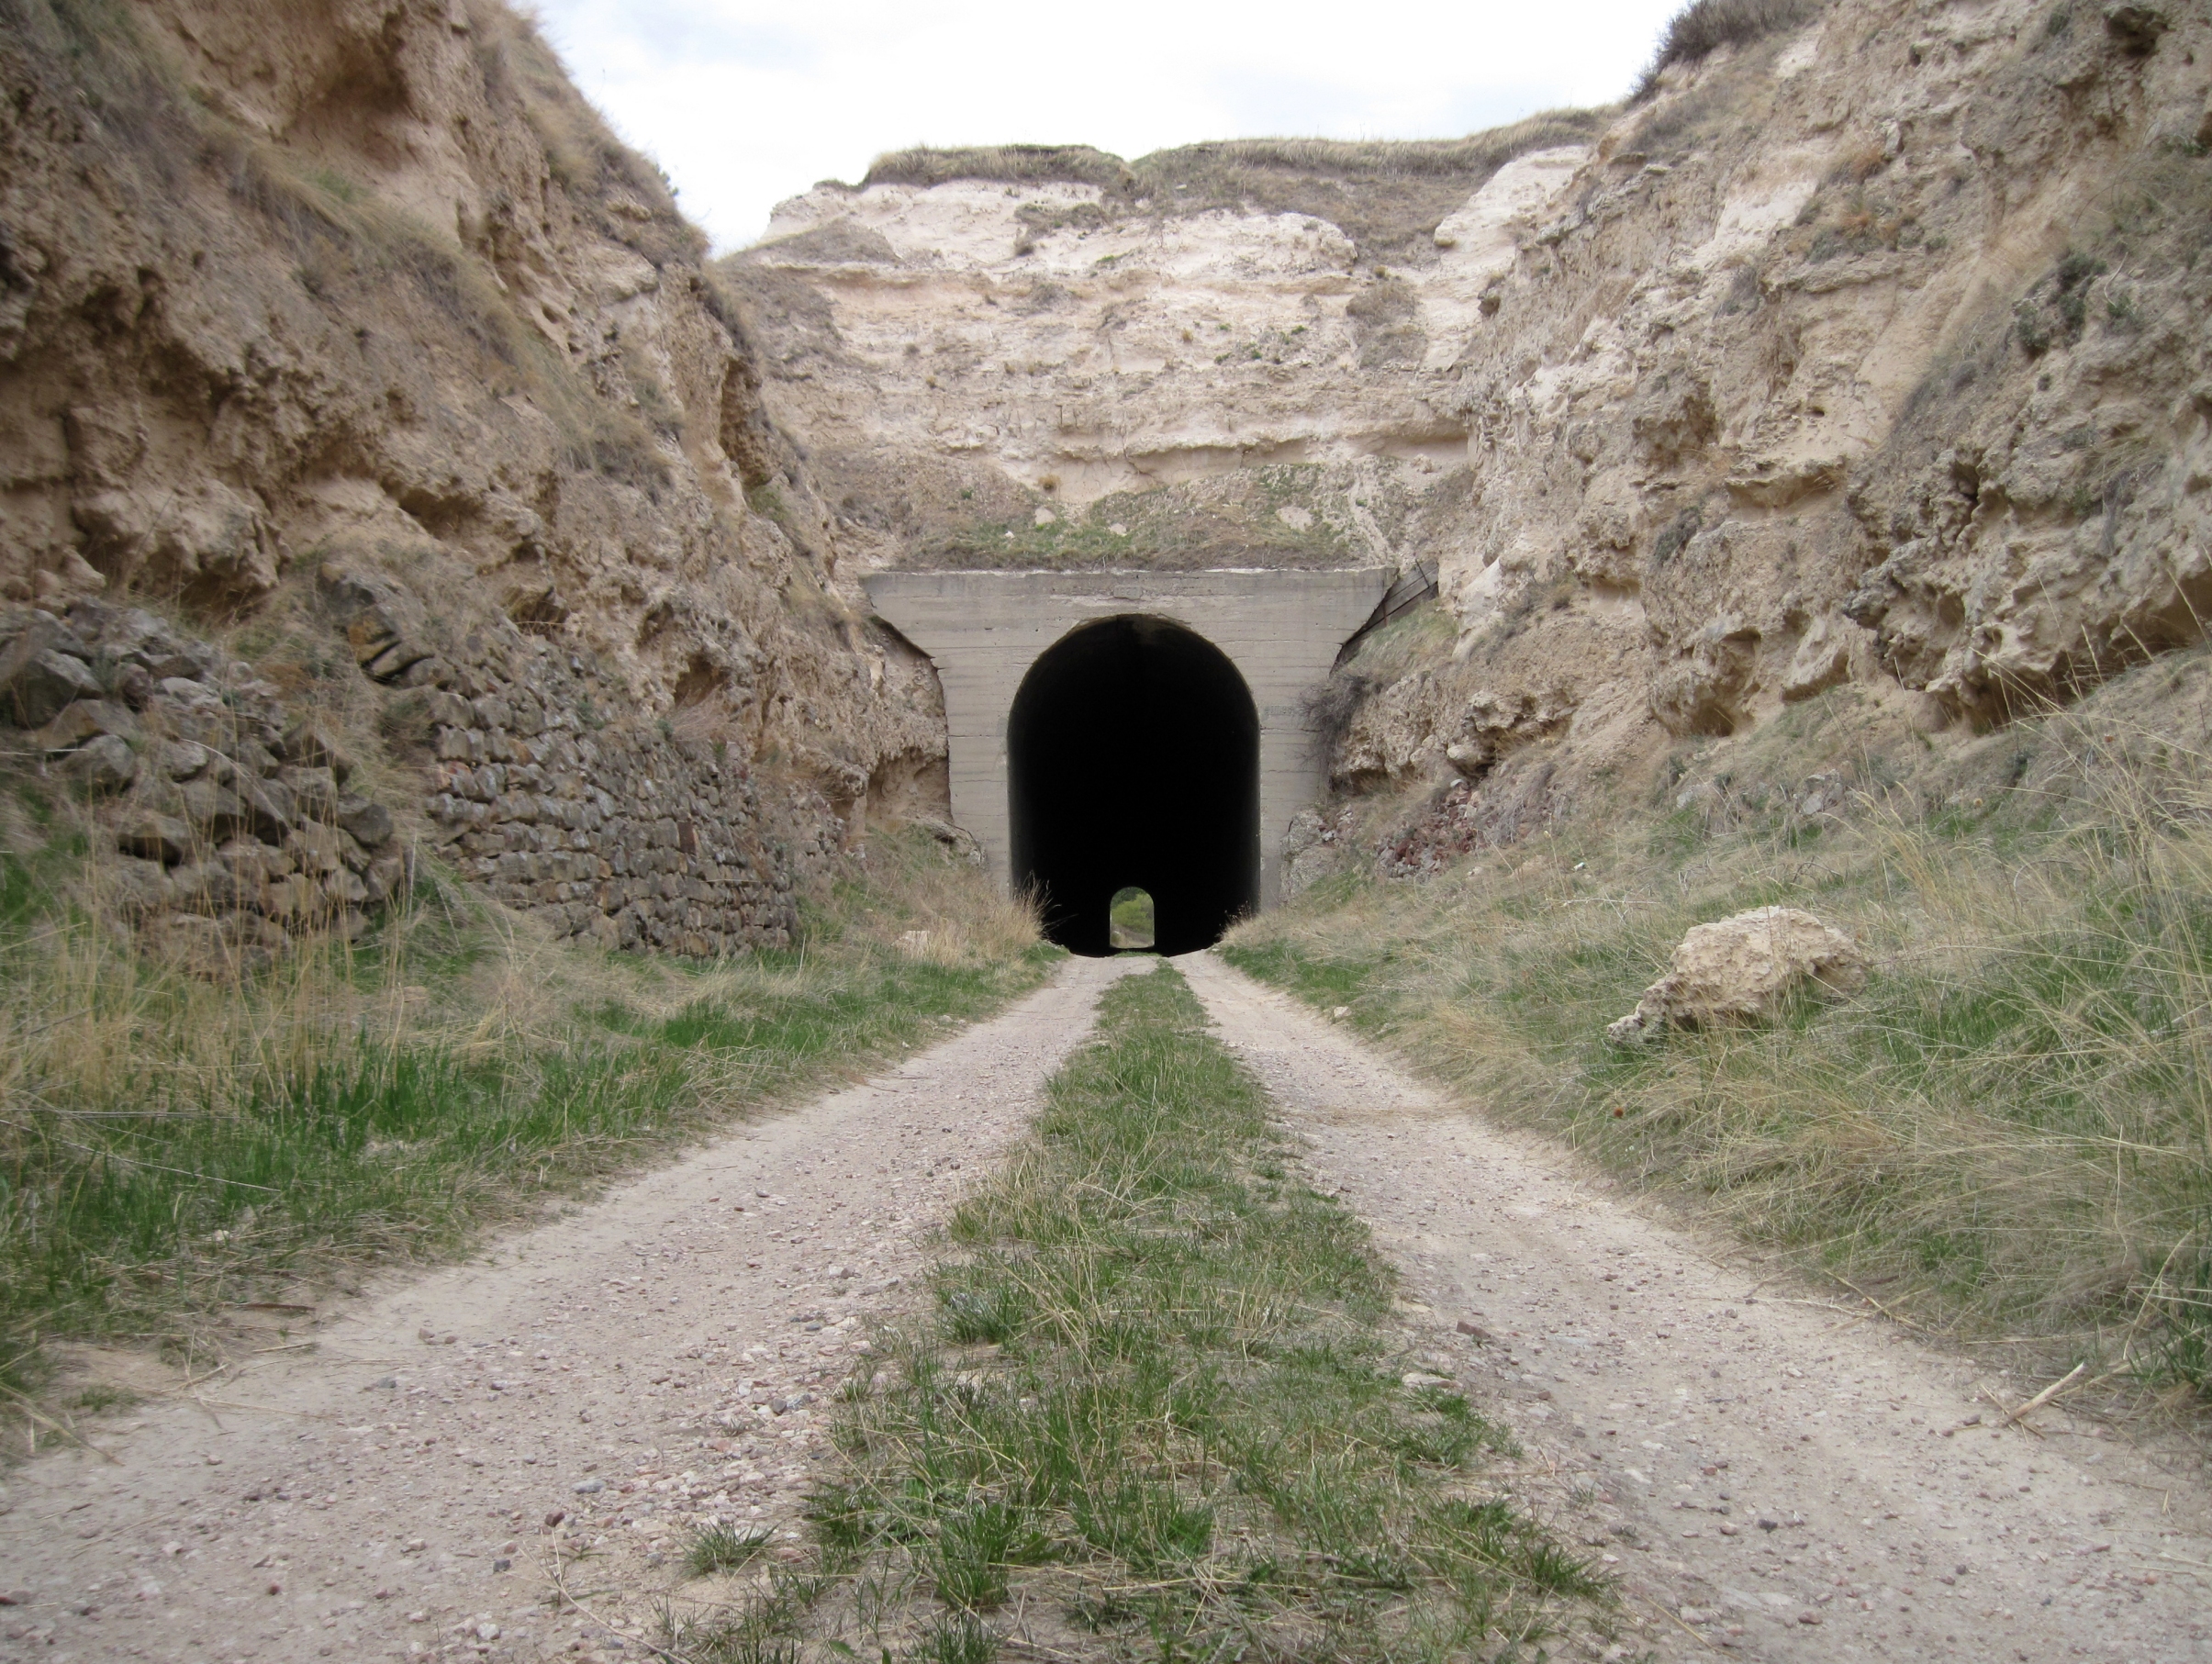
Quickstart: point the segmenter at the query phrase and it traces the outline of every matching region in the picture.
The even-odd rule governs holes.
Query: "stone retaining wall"
[[[116,854],[95,881],[104,899],[136,922],[148,946],[198,971],[265,967],[304,929],[356,937],[406,880],[408,863],[387,808],[348,789],[353,765],[325,725],[310,716],[296,720],[253,669],[143,610],[81,601],[65,619],[36,610],[0,615],[0,728],[17,764],[58,778],[85,798]]]
[[[81,602],[65,619],[30,610],[0,616],[0,750],[85,798],[110,853],[95,883],[153,950],[203,970],[265,966],[307,927],[355,937],[407,880],[410,843],[438,854],[499,903],[610,947],[700,956],[791,944],[798,922],[796,891],[842,850],[847,823],[817,791],[761,778],[735,749],[624,709],[629,696],[588,657],[522,632],[502,620],[460,640],[388,579],[326,575],[325,598],[383,705],[380,729],[421,763],[423,837],[402,838],[388,809],[346,789],[354,768],[327,722],[292,717],[253,667],[140,609]]]
[[[708,741],[678,738],[648,724],[601,725],[606,687],[550,652],[518,677],[472,698],[449,688],[429,696],[436,754],[427,809],[447,838],[458,868],[506,905],[548,917],[564,935],[587,935],[621,949],[652,947],[701,956],[758,945],[788,946],[796,925],[794,854],[788,842],[764,834],[768,818],[750,767]],[[817,835],[806,854],[827,856],[835,840]]]
[[[591,656],[494,619],[465,633],[445,625],[385,573],[333,564],[321,573],[323,601],[365,676],[392,688],[386,709],[403,730],[418,718],[430,749],[424,805],[436,842],[461,872],[505,905],[545,918],[560,933],[624,949],[657,949],[695,956],[789,944],[798,923],[795,895],[800,877],[826,864],[843,844],[846,824],[817,793],[781,785],[764,787],[746,759],[724,743],[680,734],[669,720],[637,715],[630,693]]]

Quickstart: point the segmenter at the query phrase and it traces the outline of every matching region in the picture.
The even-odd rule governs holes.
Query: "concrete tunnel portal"
[[[1196,632],[1169,620],[1140,614],[1116,616],[1079,626],[1041,654],[1022,679],[1009,712],[1006,741],[1011,879],[1036,895],[1047,937],[1078,955],[1111,954],[1109,910],[1114,893],[1131,886],[1150,893],[1155,908],[1154,950],[1169,955],[1211,945],[1235,918],[1257,908],[1260,893],[1259,713],[1242,676],[1225,654]]]
[[[886,570],[863,580],[875,615],[931,660],[944,699],[951,818],[977,840],[988,869],[1007,893],[1040,889],[1050,935],[1078,953],[1111,952],[1110,900],[1124,886],[1149,892],[1154,905],[1156,952],[1181,953],[1210,944],[1238,914],[1272,906],[1280,896],[1284,840],[1297,813],[1323,798],[1327,770],[1309,705],[1344,646],[1393,590],[1391,567],[1348,569],[1088,572]]]

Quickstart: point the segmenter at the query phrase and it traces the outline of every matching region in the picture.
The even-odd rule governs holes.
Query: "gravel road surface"
[[[0,1475],[0,1659],[640,1659],[661,1607],[694,1598],[676,1564],[696,1521],[710,1516],[774,1534],[771,1552],[796,1552],[799,1500],[828,1458],[823,1402],[854,1362],[870,1319],[913,1309],[930,1233],[977,1171],[1027,1123],[1043,1083],[1089,1032],[1103,988],[1150,960],[1071,961],[1046,988],[861,1086],[747,1126],[555,1222],[500,1240],[486,1256],[309,1313],[218,1375],[154,1379],[136,1408],[93,1424],[99,1455],[64,1446]],[[1820,1289],[1767,1280],[1726,1245],[1681,1230],[1540,1138],[1499,1130],[1441,1100],[1349,1033],[1203,954],[1177,963],[1306,1145],[1313,1179],[1363,1213],[1402,1273],[1410,1341],[1523,1437],[1530,1491],[1621,1583],[1624,1634],[1603,1658],[2168,1661],[2212,1659],[2212,1515],[2202,1457],[2051,1409],[2012,1427],[1976,1390],[1999,1379]]]
[[[1313,1178],[1370,1221],[1441,1348],[1458,1345],[1469,1386],[1568,1480],[1601,1497],[1589,1546],[1622,1581],[1628,1613],[1644,1620],[1625,1657],[1853,1659],[2201,1661],[2212,1657],[2212,1489],[2195,1448],[2139,1449],[2098,1422],[2042,1411],[2034,1434],[2007,1424],[1978,1388],[2000,1378],[1927,1345],[1838,1290],[1759,1279],[1741,1253],[1670,1224],[1547,1140],[1502,1130],[1447,1104],[1342,1028],[1207,954],[1177,961],[1228,1041],[1256,1071],[1308,1150]]]

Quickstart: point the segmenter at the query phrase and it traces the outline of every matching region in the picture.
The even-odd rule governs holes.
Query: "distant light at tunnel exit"
[[[1150,950],[1155,944],[1156,931],[1156,915],[1152,897],[1144,888],[1126,887],[1115,892],[1109,905],[1110,945],[1116,950]]]
[[[1259,899],[1259,717],[1244,678],[1224,653],[1194,631],[1163,618],[1125,614],[1078,627],[1040,655],[1022,680],[1007,720],[1008,793],[1012,878],[1039,897],[1046,935],[1076,954],[1102,955],[1114,951],[1112,910],[1118,890],[1142,889],[1155,905],[1152,947],[1170,955],[1209,946]]]

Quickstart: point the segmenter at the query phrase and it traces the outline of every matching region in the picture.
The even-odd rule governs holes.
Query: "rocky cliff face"
[[[928,666],[862,619],[856,575],[874,565],[1422,565],[1440,578],[1443,631],[1413,620],[1337,689],[1339,783],[1447,783],[1430,829],[1388,860],[1417,871],[1442,848],[1517,837],[1570,808],[1579,777],[1757,725],[1841,685],[1922,726],[1990,723],[2200,634],[2211,594],[2212,19],[2165,0],[1840,0],[1662,72],[1641,102],[1436,145],[1230,142],[1124,162],[1088,151],[912,152],[787,204],[768,241],[710,270],[654,170],[612,142],[527,26],[487,0],[306,0],[283,7],[0,0],[0,600],[56,614],[84,599],[151,603],[206,633],[300,709],[334,720],[405,825],[508,900],[610,941],[712,949],[783,929],[792,875],[843,841],[866,811],[942,802],[944,728]]]
[[[1465,499],[1467,426],[1454,407],[1453,363],[1483,313],[1485,285],[1511,258],[1502,226],[1565,186],[1598,122],[1570,115],[1459,143],[1393,146],[1237,143],[1169,153],[1130,167],[1093,151],[1024,151],[888,157],[861,188],[827,184],[780,207],[765,243],[724,263],[763,350],[766,407],[808,442],[814,466],[864,561],[970,567],[1332,565],[1414,557],[1436,544]]]
[[[1978,719],[2072,690],[2139,655],[2195,637],[2206,582],[2209,274],[2197,257],[2212,222],[2212,171],[2202,133],[2212,72],[2212,26],[2199,9],[2074,5],[1837,5],[1804,28],[1665,79],[1657,99],[1613,125],[1558,208],[1527,223],[1493,318],[1458,370],[1480,513],[1477,539],[1446,564],[1446,589],[1464,624],[1463,657],[1509,687],[1546,683],[1537,664],[1567,631],[1585,631],[1639,658],[1648,711],[1670,734],[1729,733],[1847,679],[1887,683]],[[1578,721],[1612,699],[1588,661],[1555,673]],[[1572,620],[1533,630],[1528,609],[1560,603]]]
[[[944,746],[926,672],[835,597],[840,542],[795,452],[759,408],[757,372],[658,173],[611,140],[530,28],[492,0],[310,0],[271,6],[0,0],[0,599],[58,613],[88,597],[140,600],[219,639],[297,708],[324,710],[391,772],[408,826],[512,900],[615,940],[712,947],[778,934],[795,864],[843,840],[871,795],[926,795]]]
[[[1013,151],[889,158],[864,188],[823,187],[785,207],[772,240],[732,263],[765,348],[767,405],[811,441],[840,512],[872,527],[864,559],[965,564],[1436,563],[1451,627],[1434,653],[1399,656],[1357,687],[1335,768],[1341,783],[1461,778],[1461,830],[1539,824],[1575,771],[1654,757],[1682,738],[1742,734],[1784,707],[1848,682],[1924,726],[1998,720],[2201,633],[2212,589],[2212,22],[2198,6],[2080,0],[1838,0],[1787,28],[1665,68],[1641,103],[1452,147],[1214,146],[1122,165],[1089,153]]]

